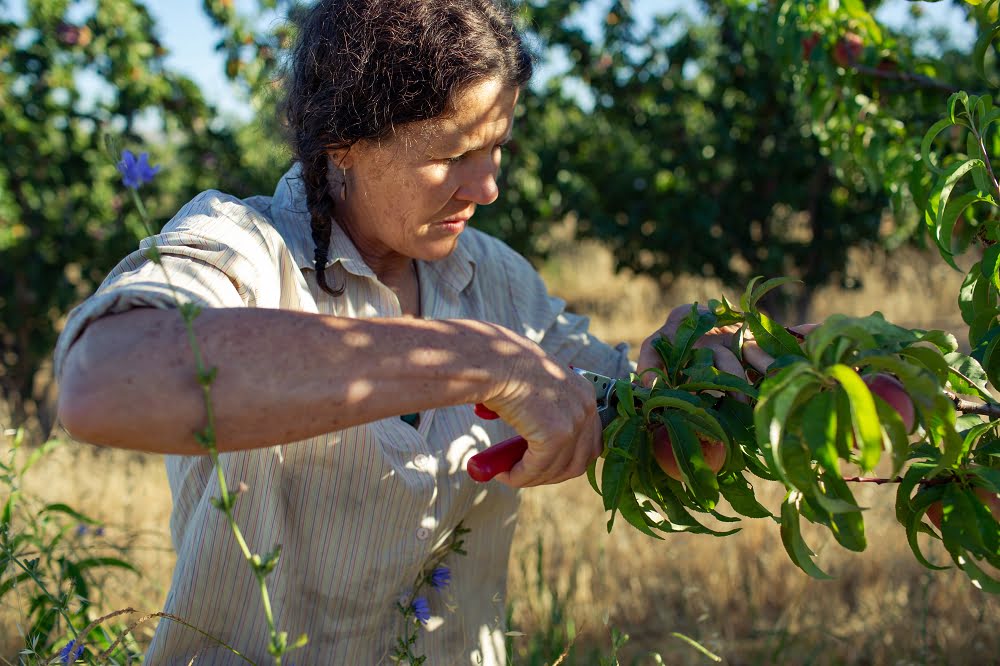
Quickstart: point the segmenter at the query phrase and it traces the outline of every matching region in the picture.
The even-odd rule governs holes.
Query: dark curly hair
[[[326,284],[325,271],[335,204],[328,181],[329,151],[349,148],[359,141],[383,138],[400,125],[447,115],[456,95],[471,85],[494,77],[519,88],[528,82],[532,72],[532,60],[513,21],[511,10],[494,0],[321,0],[302,16],[296,45],[292,53],[284,109],[294,161],[300,162],[315,249],[316,280],[322,290],[338,297],[345,287],[333,289]]]

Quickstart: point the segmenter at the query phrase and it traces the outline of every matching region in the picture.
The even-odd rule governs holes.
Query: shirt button
[[[426,540],[430,536],[431,532],[428,528],[421,527],[416,530],[416,535],[419,540]]]

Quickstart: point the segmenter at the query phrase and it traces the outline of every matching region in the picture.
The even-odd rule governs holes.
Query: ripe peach
[[[855,64],[862,54],[864,47],[864,42],[860,36],[852,32],[847,32],[837,42],[834,48],[832,56],[835,63],[842,67],[847,67]]]
[[[989,508],[993,516],[994,520],[1000,522],[1000,494],[993,493],[982,487],[976,487],[974,490],[975,495]],[[926,515],[933,525],[940,530],[943,516],[943,509],[941,500],[930,505],[926,511]]]
[[[907,432],[912,432],[916,423],[915,407],[912,400],[906,392],[900,381],[891,375],[884,373],[877,373],[863,378],[870,391],[884,400],[899,413]]]
[[[672,448],[671,441],[666,427],[659,426],[652,431],[654,456],[663,471],[672,478],[679,481],[683,481],[683,477]],[[717,473],[721,470],[726,461],[726,446],[720,441],[711,439],[699,433],[697,434],[701,447],[701,452],[710,469]]]
[[[803,61],[810,61],[812,53],[814,49],[819,43],[821,39],[821,34],[815,31],[809,36],[801,39],[801,44],[803,51]]]

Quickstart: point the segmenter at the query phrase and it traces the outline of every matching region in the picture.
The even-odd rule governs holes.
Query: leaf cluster
[[[737,309],[724,298],[691,310],[670,342],[662,337],[655,344],[664,368],[648,370],[656,378],[648,388],[621,381],[616,386],[618,416],[606,429],[600,475],[595,462],[588,474],[610,515],[609,532],[617,515],[650,536],[682,531],[725,536],[735,532],[738,518],[719,509],[723,499],[740,518],[770,518],[779,523],[782,542],[790,559],[810,576],[825,578],[802,534],[802,519],[823,527],[846,549],[862,552],[867,547],[862,508],[855,499],[845,468],[871,473],[885,456],[890,460],[893,480],[901,481],[897,497],[897,515],[920,562],[928,564],[914,536],[919,531],[942,539],[958,565],[982,587],[996,591],[996,582],[975,563],[1000,564],[1000,528],[985,504],[967,489],[971,483],[996,494],[995,480],[1000,470],[994,451],[1000,447],[996,422],[975,414],[957,416],[954,395],[974,396],[1000,416],[1000,406],[990,394],[985,372],[975,359],[959,352],[955,337],[944,332],[902,328],[887,321],[878,312],[866,317],[833,316],[802,338],[758,310],[758,302],[771,290],[788,282],[786,278],[749,283]],[[749,369],[750,380],[716,370],[710,349],[695,344],[707,336],[718,336],[720,326],[739,326],[732,347],[738,358],[751,341],[774,359],[763,373]],[[901,397],[912,402],[916,421],[911,434],[896,407],[867,383],[878,374],[897,379]],[[664,427],[683,479],[668,477],[655,458],[654,432]],[[781,483],[787,492],[777,516],[757,500],[753,489],[760,480]],[[934,501],[946,501],[951,527],[943,526],[940,536],[920,520]],[[702,441],[722,442],[726,450],[726,463],[717,473],[703,460]],[[699,513],[727,526],[721,530],[698,519]]]
[[[55,439],[36,449],[20,463],[16,462],[22,441],[20,432],[15,437],[6,460],[0,462],[0,485],[10,491],[0,513],[0,602],[24,609],[22,620],[24,648],[20,656],[48,663],[70,639],[85,644],[83,657],[89,664],[100,653],[104,663],[126,663],[141,656],[141,649],[123,624],[97,622],[95,611],[101,603],[103,590],[111,576],[126,572],[138,575],[139,571],[125,556],[125,548],[117,545],[115,539],[104,535],[99,522],[64,503],[39,504],[20,490],[25,473],[59,444]]]

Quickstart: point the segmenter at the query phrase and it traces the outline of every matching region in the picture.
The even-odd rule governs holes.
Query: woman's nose
[[[479,162],[470,172],[457,193],[457,198],[475,203],[479,205],[487,205],[493,203],[499,197],[499,190],[496,180],[499,168],[499,156],[495,157],[489,157]]]

